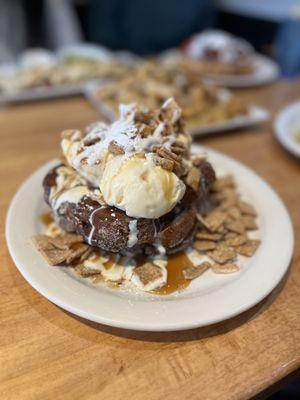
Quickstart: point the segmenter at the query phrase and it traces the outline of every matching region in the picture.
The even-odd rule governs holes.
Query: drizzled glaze
[[[94,215],[100,210],[104,208],[106,208],[106,206],[100,206],[100,207],[95,209],[90,215],[89,218],[89,222],[91,226],[91,229],[88,238],[88,244],[91,245],[92,245],[92,241],[95,230],[95,226],[93,222]]]
[[[134,246],[138,241],[138,233],[137,224],[137,220],[135,219],[136,220],[131,220],[129,223],[129,232],[127,246],[130,248]]]

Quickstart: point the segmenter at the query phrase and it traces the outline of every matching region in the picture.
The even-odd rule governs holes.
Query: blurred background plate
[[[55,53],[49,50],[42,48],[32,48],[34,49],[29,49],[22,52],[18,58],[18,64],[20,68],[25,68],[46,67],[50,67],[56,64],[57,62],[57,58]]]
[[[79,43],[77,44],[73,44],[65,46],[59,48],[57,52],[58,59],[61,61],[65,61],[71,58],[78,58],[101,61],[104,62],[109,62],[114,58],[113,53],[106,48],[100,45],[84,43]]]
[[[196,136],[207,135],[221,132],[232,131],[230,130],[245,128],[250,127],[268,120],[269,116],[269,112],[264,108],[252,105],[253,106],[249,106],[249,111],[248,115],[243,115],[235,117],[226,121],[221,122],[213,123],[206,125],[191,127],[187,128],[192,136]]]
[[[246,128],[263,122],[269,119],[269,112],[264,108],[254,105],[250,105],[249,108],[248,115],[240,115],[222,122],[211,123],[206,125],[192,126],[187,125],[189,133],[193,136],[209,135],[221,132],[231,131],[232,129]],[[84,84],[84,93],[86,98],[98,111],[101,115],[110,121],[114,121],[115,116],[111,109],[103,102],[97,98],[97,92],[101,91],[101,87],[105,86],[105,82],[101,83],[97,82],[92,82]],[[231,92],[225,89],[219,89],[218,93],[220,100],[225,101],[229,100],[231,96]]]
[[[248,74],[237,75],[221,75],[203,74],[204,79],[210,82],[220,85],[228,87],[236,88],[251,87],[263,85],[270,83],[278,79],[280,72],[279,67],[275,61],[268,57],[257,53],[252,56],[253,72]],[[158,58],[163,61],[168,62],[175,62],[180,59],[181,53],[177,48],[173,48],[165,51],[160,54]]]
[[[262,85],[270,83],[276,80],[279,76],[279,68],[276,62],[265,56],[257,54],[253,55],[253,65],[254,69],[253,73],[246,74],[242,75],[207,75],[211,81],[220,85],[234,88],[243,87],[249,87]]]
[[[13,103],[18,103],[31,101],[35,101],[54,98],[77,95],[82,93],[82,85],[77,84],[75,85],[67,85],[47,87],[40,87],[23,91],[16,92],[12,93],[0,93],[0,104]]]
[[[279,112],[274,122],[274,126],[275,134],[277,138],[284,148],[295,156],[300,157],[300,101],[298,101],[289,105]]]

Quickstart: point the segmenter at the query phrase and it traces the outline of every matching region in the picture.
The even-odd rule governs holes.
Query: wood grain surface
[[[300,162],[285,152],[275,140],[270,122],[256,128],[213,136],[201,139],[201,143],[223,152],[241,161],[253,169],[277,191],[287,206],[294,224],[296,246],[292,264],[288,274],[270,296],[252,309],[231,320],[205,328],[171,333],[146,333],[110,328],[83,320],[64,311],[51,303],[34,290],[22,277],[11,260],[5,243],[4,228],[6,211],[13,195],[24,179],[42,164],[58,155],[60,131],[66,128],[81,127],[97,119],[97,113],[82,97],[11,106],[0,110],[0,180],[1,184],[0,209],[1,232],[0,325],[0,398],[4,400],[93,399],[169,400],[188,399],[247,399],[257,394],[300,367],[300,245]],[[269,108],[273,116],[281,107],[300,96],[300,81],[285,81],[261,88],[238,91],[243,98]]]

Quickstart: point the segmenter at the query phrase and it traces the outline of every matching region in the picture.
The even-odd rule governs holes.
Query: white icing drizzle
[[[155,247],[158,251],[160,255],[164,255],[166,254],[166,250],[164,246],[160,243],[158,243],[154,244]]]
[[[127,247],[131,248],[132,247],[136,244],[138,240],[138,236],[137,221],[136,219],[129,221],[129,234],[127,243]]]
[[[88,238],[88,244],[91,245],[92,245],[92,239],[94,234],[95,228],[94,224],[93,223],[93,218],[95,213],[100,210],[104,208],[106,208],[106,206],[99,206],[101,207],[97,208],[94,210],[93,211],[89,217],[89,221],[91,225],[91,229]]]

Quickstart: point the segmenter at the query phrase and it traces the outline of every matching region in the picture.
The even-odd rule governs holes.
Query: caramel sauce
[[[70,245],[72,246],[70,246],[72,250],[76,250],[81,248],[83,245],[84,244],[80,242],[78,243],[74,243]]]
[[[108,261],[103,264],[104,268],[107,270],[109,270],[115,263],[114,259],[112,258],[111,257]]]
[[[123,261],[125,260],[125,257],[122,257],[116,262],[117,255],[113,256],[107,261],[103,264],[104,268],[107,270],[108,270],[113,267],[116,263],[120,265],[123,265]]]
[[[162,288],[151,291],[151,293],[159,295],[167,295],[177,291],[183,290],[190,284],[190,280],[185,279],[183,275],[183,270],[194,265],[192,263],[183,251],[173,255],[168,256],[167,270],[168,274],[167,282]],[[53,222],[53,218],[50,211],[40,215],[40,219],[44,226],[49,226]],[[116,262],[115,257],[112,257],[106,262],[104,264],[105,269],[109,270]],[[137,265],[142,265],[146,260],[142,257],[137,260]],[[117,262],[122,265],[122,258]],[[118,287],[118,284],[113,284],[112,287]],[[80,247],[81,243],[78,243],[79,247]]]
[[[164,286],[159,289],[154,290],[150,292],[152,293],[160,295],[167,295],[172,293],[176,291],[179,291],[184,289],[190,284],[190,280],[185,279],[183,275],[183,270],[194,265],[192,263],[183,251],[178,253],[173,255],[168,256],[168,262],[167,267],[168,275],[167,282]]]
[[[168,256],[168,260],[167,269],[168,275],[167,282],[164,286],[159,289],[154,290],[149,293],[160,295],[167,295],[177,291],[183,290],[190,284],[190,280],[185,279],[183,275],[183,270],[194,265],[192,263],[183,251],[178,253],[173,255]],[[115,264],[115,258],[113,257],[104,263],[104,268],[108,270]],[[142,265],[147,261],[142,257],[136,260],[137,266]],[[117,262],[122,265],[122,258]]]
[[[45,213],[40,216],[40,220],[44,226],[45,224],[46,228],[48,226],[53,222],[53,218],[52,215],[50,211],[49,211]]]

